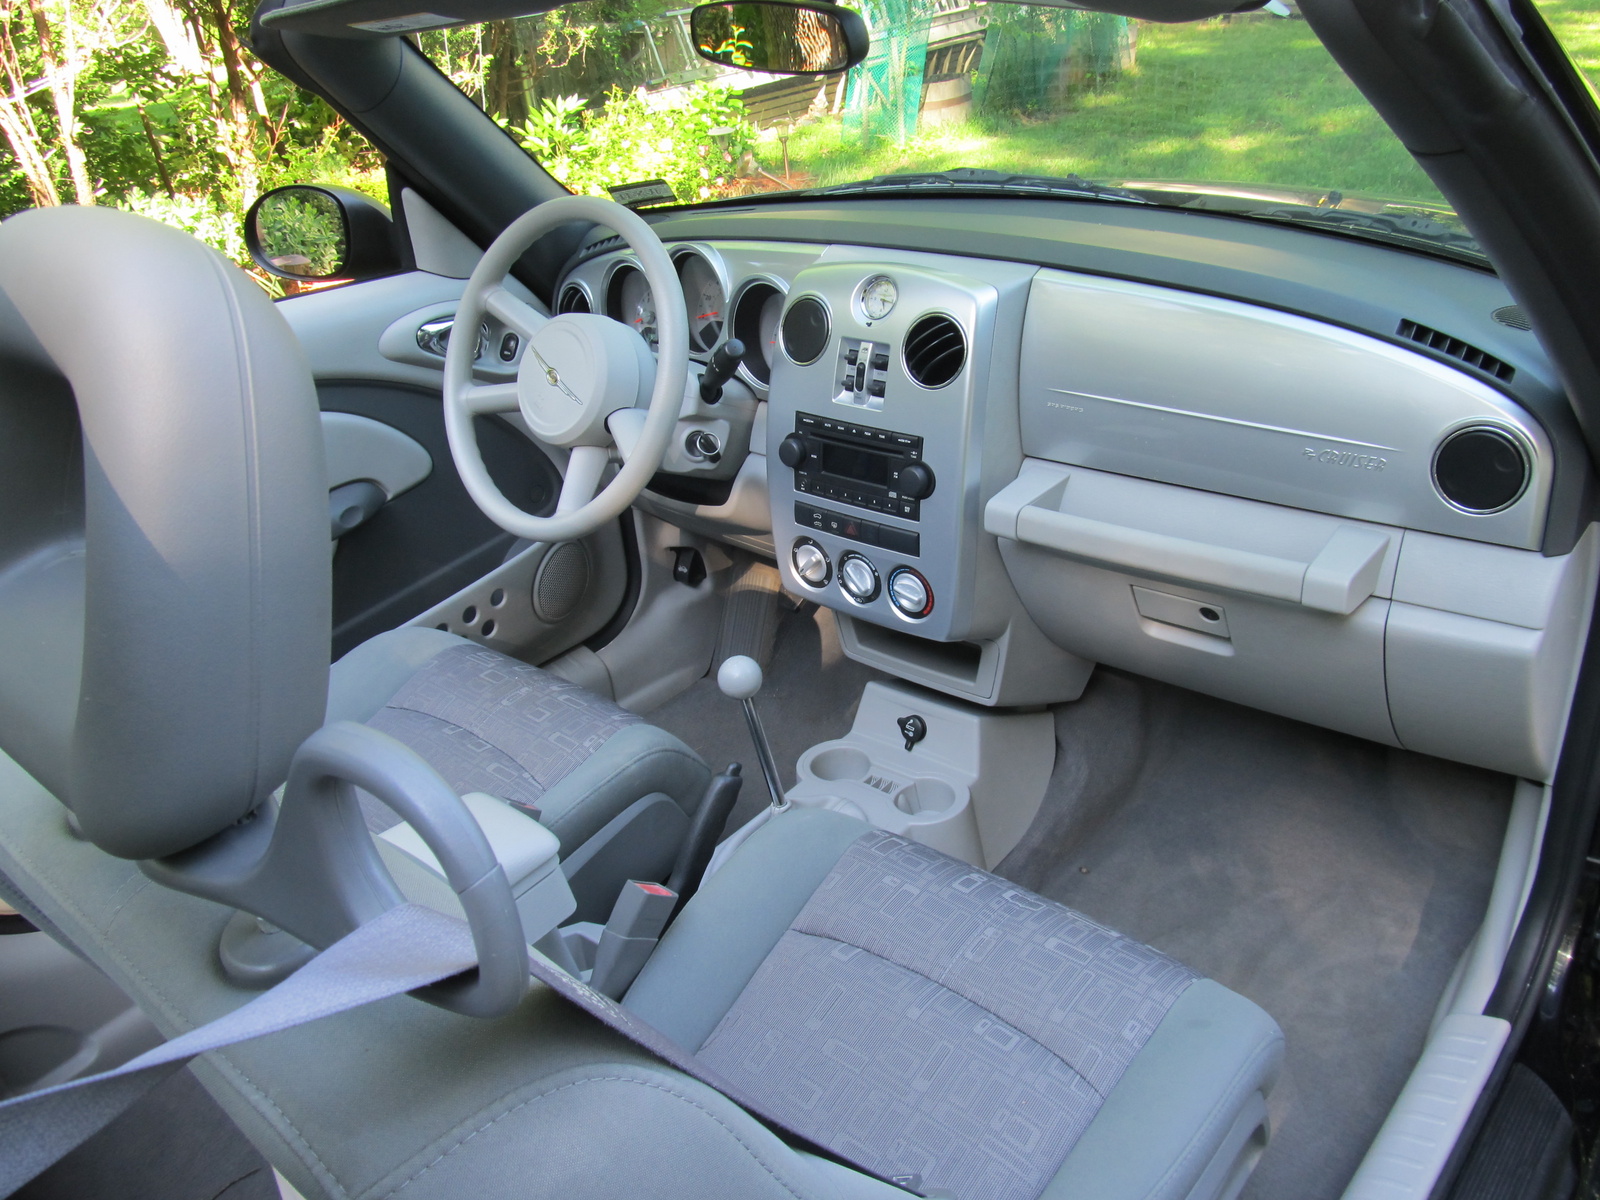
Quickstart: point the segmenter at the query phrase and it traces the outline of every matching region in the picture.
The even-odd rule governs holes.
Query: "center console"
[[[936,641],[958,640],[972,635],[985,427],[984,399],[989,392],[994,326],[1002,290],[1023,287],[1024,273],[1008,266],[951,260],[952,266],[1001,275],[997,281],[934,268],[926,258],[897,264],[875,250],[870,263],[855,261],[849,248],[836,247],[795,277],[777,332],[767,423],[770,501],[778,562],[789,590],[855,619]]]

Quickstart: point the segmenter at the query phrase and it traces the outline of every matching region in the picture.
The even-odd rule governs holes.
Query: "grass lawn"
[[[824,185],[894,172],[972,167],[1104,179],[1172,179],[1282,184],[1439,202],[1437,191],[1301,20],[1260,18],[1179,25],[1143,24],[1138,31],[1137,66],[1105,89],[1076,96],[1069,110],[1053,117],[985,116],[963,126],[932,131],[903,146],[845,140],[837,119],[800,128],[788,143],[792,167]],[[1593,8],[1594,0],[1550,0],[1549,7]],[[1590,21],[1596,52],[1600,57],[1600,22]]]
[[[1594,0],[1536,0],[1536,4],[1542,15],[1575,62],[1585,73],[1593,85],[1600,86],[1600,5]]]

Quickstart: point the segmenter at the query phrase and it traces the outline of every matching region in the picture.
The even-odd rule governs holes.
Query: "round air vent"
[[[781,328],[785,352],[797,365],[806,365],[817,360],[826,348],[830,331],[828,311],[819,299],[807,296],[796,301],[784,315]]]
[[[1442,496],[1455,506],[1472,513],[1492,513],[1508,507],[1522,495],[1529,481],[1530,469],[1527,454],[1517,439],[1499,428],[1476,426],[1457,431],[1443,441],[1435,454],[1433,472],[1435,484]]]
[[[1491,315],[1498,322],[1506,326],[1523,331],[1531,331],[1532,325],[1524,310],[1520,306],[1510,305],[1495,309]]]
[[[965,341],[960,326],[950,317],[936,314],[919,318],[911,327],[906,336],[903,353],[907,374],[921,386],[932,389],[947,386],[960,372],[965,362]]]
[[[536,574],[532,591],[532,601],[535,612],[542,622],[553,624],[563,621],[574,612],[588,590],[591,572],[588,553],[580,542],[567,542],[558,546],[543,559]]]
[[[575,313],[589,314],[592,310],[589,298],[582,288],[575,284],[568,284],[562,291],[558,301],[557,310],[558,314]]]

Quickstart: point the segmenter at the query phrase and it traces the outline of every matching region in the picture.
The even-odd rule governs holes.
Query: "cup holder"
[[[937,813],[948,811],[956,802],[956,792],[949,784],[936,779],[918,779],[898,792],[894,798],[895,807],[908,814]]]
[[[871,770],[871,761],[865,753],[857,749],[838,745],[815,755],[809,765],[810,773],[823,781],[864,780]]]

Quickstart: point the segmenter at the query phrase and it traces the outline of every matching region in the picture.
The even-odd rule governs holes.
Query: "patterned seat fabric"
[[[1196,975],[1178,962],[1066,908],[902,837],[875,830],[854,841],[784,934],[697,1054],[722,1074],[767,1100],[791,1127],[889,1177],[918,1176],[923,1186],[991,1200],[1033,1200],[1058,1170],[1128,1066]]]
[[[573,683],[479,645],[465,644],[444,649],[419,668],[367,723],[413,748],[459,793],[481,791],[501,797],[539,816],[540,799],[624,728],[644,723],[639,717]],[[363,793],[362,804],[369,828],[378,833],[399,822],[391,810]]]

